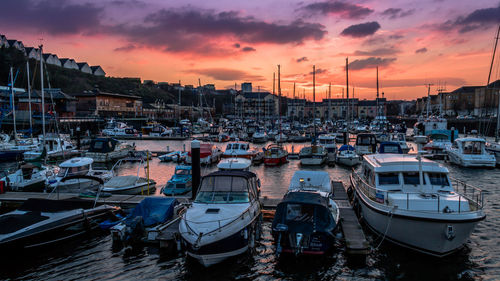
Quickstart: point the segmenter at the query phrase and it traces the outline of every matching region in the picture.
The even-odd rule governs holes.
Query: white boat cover
[[[114,188],[127,187],[131,187],[135,186],[137,181],[141,179],[136,176],[132,175],[129,175],[125,176],[117,176],[112,178],[107,182],[104,184],[104,188]]]
[[[288,191],[297,190],[312,190],[329,193],[332,191],[331,188],[330,178],[328,173],[323,171],[306,171],[300,170],[295,172],[290,182]],[[302,184],[301,179],[304,179]]]

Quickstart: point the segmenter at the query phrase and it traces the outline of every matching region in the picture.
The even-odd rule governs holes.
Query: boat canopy
[[[386,153],[403,154],[402,148],[401,147],[399,143],[395,142],[381,142],[379,146],[378,154],[379,153],[383,154]]]
[[[217,166],[219,170],[248,170],[251,165],[251,160],[243,158],[226,158],[221,161]]]
[[[314,232],[330,232],[337,226],[328,207],[328,199],[317,193],[301,192],[290,192],[285,195],[282,201],[278,204],[272,226],[274,230],[278,224],[287,225],[289,231],[296,233],[310,234]]]
[[[290,182],[288,191],[298,190],[302,190],[306,191],[307,190],[318,191],[322,192],[331,193],[331,187],[330,178],[328,173],[323,171],[304,171],[300,170],[295,172]]]
[[[339,149],[339,151],[345,151],[350,150],[348,151],[353,151],[356,149],[353,146],[349,145],[342,145]]]
[[[151,226],[159,223],[164,222],[172,218],[174,213],[174,207],[179,203],[175,198],[159,197],[146,197],[137,205],[127,217],[126,220],[132,219],[139,216],[143,218],[143,223],[145,227]]]
[[[97,138],[92,140],[88,151],[89,152],[106,153],[114,151],[116,146],[118,142],[119,141],[113,138]]]

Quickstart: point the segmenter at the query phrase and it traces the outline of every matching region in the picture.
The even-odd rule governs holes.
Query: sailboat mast
[[[279,129],[280,139],[281,137],[281,95],[280,78],[280,65],[278,65],[278,92],[279,96],[278,101],[278,109],[279,125]]]
[[[313,65],[313,113],[314,135],[314,141],[316,138],[316,115],[315,98],[315,65]]]
[[[29,114],[30,133],[31,142],[33,143],[33,131],[32,120],[32,116],[31,97],[31,92],[30,77],[29,66],[29,62],[28,60],[26,64],[27,68],[27,75],[28,85],[27,90],[28,88],[28,96]]]
[[[495,43],[491,62],[490,67],[487,84],[487,89],[489,87],[492,69],[494,62],[494,57],[495,59],[497,45],[500,33],[500,24],[497,31],[497,34],[495,39]],[[499,138],[500,122],[500,92],[499,90],[497,94],[498,98],[497,117],[497,124],[495,134],[495,140],[497,143]]]
[[[331,120],[331,82],[329,83],[328,98],[328,119]]]
[[[378,65],[376,68],[376,108],[377,106],[376,116],[378,116],[380,115],[379,102],[379,87],[378,70]]]
[[[10,85],[11,91],[11,97],[12,101],[11,103],[13,119],[13,124],[14,138],[17,145],[17,137],[16,120],[16,116],[14,94],[14,87],[13,70],[11,66],[10,68],[10,73],[11,81]]]
[[[44,98],[45,98],[44,92],[44,88],[43,69],[43,45],[41,45],[39,46],[40,52],[40,65],[41,85],[41,96],[42,116],[42,122],[43,142],[43,147],[45,147],[45,143],[46,137],[45,139],[46,134],[45,125],[45,102]]]
[[[348,70],[348,58],[346,58],[346,89],[347,107],[347,123],[349,127],[349,118],[350,120],[349,111],[349,87]]]

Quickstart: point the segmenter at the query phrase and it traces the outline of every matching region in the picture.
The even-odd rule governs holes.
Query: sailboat
[[[500,145],[499,141],[500,125],[500,93],[498,89],[497,90],[498,105],[497,110],[497,122],[495,134],[495,142],[487,142],[486,145],[486,151],[487,151],[495,156],[496,160],[496,164],[499,165],[500,163]],[[490,86],[490,82],[491,74],[494,63],[495,56],[496,54],[496,50],[500,33],[500,25],[499,25],[495,41],[495,43],[489,72],[488,81],[488,82],[486,86],[488,88]]]

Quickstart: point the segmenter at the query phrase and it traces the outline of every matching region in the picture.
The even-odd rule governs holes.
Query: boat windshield
[[[71,176],[80,175],[86,175],[89,171],[89,165],[84,165],[86,166],[69,167],[65,167],[61,168],[60,169],[57,175],[59,177]]]
[[[430,181],[431,185],[448,186],[449,186],[449,182],[446,174],[444,173],[427,173]]]
[[[249,203],[248,180],[242,177],[228,176],[210,176],[203,179],[199,192],[196,198],[195,202],[200,203]]]
[[[397,173],[379,173],[378,175],[379,185],[399,185],[399,174]]]
[[[463,153],[466,154],[481,154],[482,152],[482,148],[483,144],[482,142],[474,141],[467,141],[463,142]]]
[[[175,174],[178,175],[190,175],[190,170],[181,169],[177,169],[179,170],[176,170]]]
[[[406,172],[408,173],[403,173],[404,184],[413,185],[420,185],[419,174],[418,172]],[[424,186],[426,184],[425,177],[423,177],[423,182]]]

